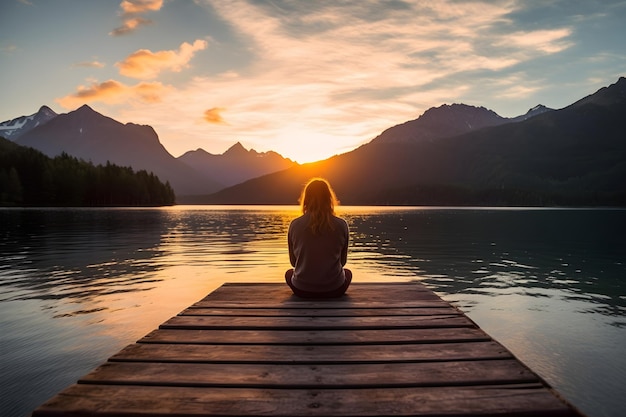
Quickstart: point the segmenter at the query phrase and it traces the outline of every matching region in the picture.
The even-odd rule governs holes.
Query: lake
[[[165,208],[127,209],[0,209],[0,416],[23,416],[128,345],[225,282],[282,282],[287,265],[286,232],[290,221],[300,214],[295,206],[177,206]],[[350,225],[351,239],[348,263],[354,274],[354,281],[420,281],[464,311],[473,320],[590,417],[623,415],[623,396],[626,379],[626,210],[610,209],[438,208],[402,207],[338,207],[338,212]]]

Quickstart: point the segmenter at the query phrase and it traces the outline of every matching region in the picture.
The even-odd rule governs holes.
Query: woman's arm
[[[290,226],[288,233],[288,248],[289,258],[291,266],[295,267],[296,259],[296,257],[293,248],[293,242],[292,238],[291,227]]]
[[[345,243],[341,253],[341,263],[344,267],[347,262],[347,255],[349,243],[349,230],[346,222],[345,225],[345,232],[344,230],[345,236]]]

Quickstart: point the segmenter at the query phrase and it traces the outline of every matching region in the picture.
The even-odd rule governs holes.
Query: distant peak
[[[494,120],[499,120],[503,118],[492,110],[482,107],[473,106],[461,103],[455,103],[450,105],[446,104],[436,107],[431,108],[424,112],[420,118],[431,121],[437,120],[443,123],[448,123],[448,121],[451,117],[455,118],[471,120],[477,118],[486,118]]]
[[[88,111],[95,112],[91,107],[86,104],[83,104],[83,105],[75,111],[84,112]]]
[[[74,114],[83,118],[87,118],[91,119],[97,117],[106,117],[92,108],[86,104],[85,104],[80,107],[74,111],[67,114]]]
[[[248,154],[248,150],[245,149],[242,144],[238,141],[227,150],[224,154],[225,155],[237,155]]]
[[[55,112],[50,108],[46,105],[42,105],[38,111],[38,113],[56,115],[57,113]]]
[[[527,115],[530,114],[538,114],[554,110],[550,108],[549,108],[542,104],[539,104],[535,106],[528,110]]]

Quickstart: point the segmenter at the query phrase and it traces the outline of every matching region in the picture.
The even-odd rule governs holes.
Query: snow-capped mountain
[[[221,187],[217,182],[205,177],[172,156],[161,143],[157,134],[152,127],[130,123],[124,124],[98,113],[88,106],[84,105],[69,113],[59,115],[44,125],[40,125],[21,135],[15,143],[34,148],[51,157],[57,156],[63,152],[92,163],[104,165],[109,162],[122,166],[129,166],[136,170],[144,170],[155,173],[162,182],[169,181],[177,195],[198,194],[205,194],[219,190]]]
[[[34,122],[44,120],[36,115],[54,113],[45,106],[33,117],[16,119],[10,123],[6,122],[3,126],[26,128],[28,123],[32,123],[33,127],[27,131],[22,131],[17,139],[13,134],[13,139],[17,144],[34,148],[51,157],[57,156],[63,152],[86,161],[103,165],[109,162],[123,166],[129,166],[136,170],[142,169],[156,174],[162,182],[169,181],[179,197],[184,196],[210,194],[220,189],[255,177],[291,167],[296,163],[272,151],[260,153],[253,150],[247,150],[238,142],[222,155],[213,155],[201,150],[191,151],[179,158],[174,158],[161,143],[157,134],[152,127],[130,123],[124,124],[97,112],[87,105],[83,106],[68,113],[58,115],[44,123],[34,126]]]
[[[48,107],[44,105],[34,114],[27,116],[23,116],[0,123],[0,136],[10,140],[14,141],[23,134],[36,127],[44,124],[56,117],[58,114]]]
[[[509,119],[512,122],[516,122],[523,121],[547,112],[553,111],[554,109],[549,108],[541,104],[538,105],[528,110],[527,114],[522,115]]]

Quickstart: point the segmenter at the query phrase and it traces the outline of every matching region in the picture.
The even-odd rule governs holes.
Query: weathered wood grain
[[[485,334],[474,322],[419,283],[354,283],[346,297],[330,300],[305,300],[295,297],[285,284],[225,284],[139,340],[123,349],[98,368],[35,410],[34,416],[263,416],[581,416],[564,402],[536,375],[516,359],[508,350]]]
[[[169,386],[195,386],[264,388],[332,388],[341,389],[352,388],[381,387],[489,385],[495,385],[529,383],[539,383],[539,378],[513,358],[500,360],[409,363],[342,364],[324,364],[283,366],[278,364],[212,364],[109,362],[101,366],[81,379],[81,383]]]
[[[439,307],[405,308],[296,308],[217,308],[191,307],[182,311],[179,315],[216,316],[248,316],[271,317],[301,317],[322,316],[327,317],[382,316],[415,316],[438,315],[462,315],[463,313],[456,309],[448,305],[443,305]]]
[[[220,299],[222,300],[212,300],[203,299],[192,305],[191,308],[270,308],[299,309],[308,307],[317,309],[358,308],[365,309],[369,308],[376,309],[388,308],[391,305],[396,308],[429,308],[448,307],[449,304],[440,299],[424,300],[411,299],[396,301],[392,304],[388,301],[381,299],[368,301],[365,299],[349,299],[346,297],[339,299],[320,300],[318,301],[299,299],[293,296],[283,300],[273,300],[269,298],[257,297],[248,299],[234,300]]]
[[[479,360],[510,358],[511,354],[497,342],[489,341],[485,342],[459,343],[380,345],[310,345],[306,346],[294,345],[242,345],[237,348],[227,345],[189,345],[149,344],[139,343],[127,346],[109,359],[113,361],[162,362],[189,362],[206,363],[210,362],[245,363],[281,363],[288,364],[301,363],[305,364],[316,363],[355,363],[378,362],[439,361]]]
[[[306,345],[315,344],[319,345],[334,344],[385,344],[461,342],[487,341],[492,339],[479,328],[423,328],[421,329],[381,329],[371,330],[353,329],[349,331],[339,330],[278,330],[274,329],[266,330],[233,330],[225,329],[208,331],[204,330],[172,329],[158,329],[153,331],[139,341],[143,343],[196,344],[235,344]]]
[[[77,384],[64,391],[38,409],[34,416],[51,415],[92,416],[96,410],[99,415],[114,416],[145,415],[165,416],[169,415],[184,416],[408,416],[569,416],[576,415],[547,390],[532,387],[443,387],[376,389],[350,389],[328,390],[226,388],[203,388],[95,385]]]
[[[438,315],[436,316],[402,316],[340,317],[283,317],[197,316],[176,316],[163,323],[159,328],[198,329],[210,330],[215,329],[290,329],[298,330],[309,329],[343,329],[347,330],[358,329],[405,328],[422,328],[471,327],[475,325],[464,316],[454,315]]]

